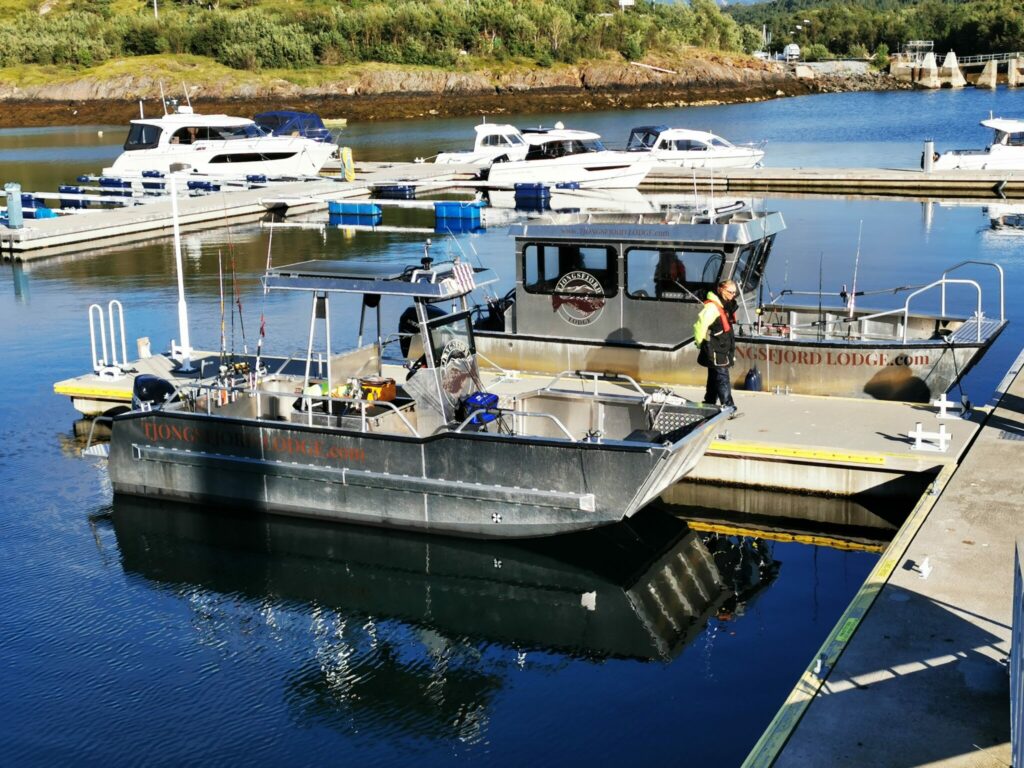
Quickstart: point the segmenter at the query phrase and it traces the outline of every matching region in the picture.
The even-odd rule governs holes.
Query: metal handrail
[[[649,396],[632,377],[626,374],[611,372],[597,372],[578,370],[564,370],[556,375],[548,384],[541,388],[541,391],[550,391],[555,384],[565,377],[576,377],[582,379],[589,377],[593,377],[594,389],[593,396],[598,396],[597,383],[600,378],[611,381],[623,380],[627,382],[644,398],[648,398]],[[583,391],[581,394],[590,394]]]
[[[359,407],[360,413],[360,431],[367,432],[367,419],[366,410],[367,406],[381,406],[392,410],[415,437],[422,437],[419,433],[398,407],[390,401],[382,400],[369,400],[361,398],[339,398],[327,396],[306,394],[300,394],[295,397],[302,399],[307,407],[307,426],[313,426],[313,413],[312,406],[313,402],[338,403]],[[193,384],[190,388],[197,392],[203,390],[214,392],[234,392],[251,396],[258,395],[264,395],[270,397],[289,396],[285,393],[253,388],[214,384]],[[207,397],[206,410],[207,415],[212,415],[213,398]],[[262,402],[257,398],[257,418],[262,419]]]
[[[880,312],[858,318],[847,318],[849,323],[860,323],[880,317],[898,314],[903,314],[902,343],[907,343],[907,328],[909,317],[909,306],[912,299],[916,296],[927,291],[941,284],[944,290],[946,284],[954,283],[968,285],[973,285],[977,292],[978,298],[976,316],[979,320],[977,330],[977,341],[981,342],[981,325],[980,320],[983,316],[981,301],[981,288],[975,281],[962,279],[953,279],[943,278],[919,289],[908,295],[903,308]]]
[[[578,442],[560,420],[556,416],[547,413],[500,409],[494,409],[480,408],[474,410],[453,432],[460,433],[472,420],[477,414],[486,413],[493,413],[500,416],[507,415],[515,416],[544,418],[554,422],[556,426],[560,429],[571,442]]]
[[[999,288],[1000,322],[1005,322],[1005,306],[1004,271],[1001,265],[994,262],[977,260],[965,260],[954,265],[945,270],[942,274],[942,280],[945,280],[950,273],[964,266],[971,264],[993,267],[997,272],[999,276]],[[946,301],[945,284],[943,284],[941,310],[942,314],[945,315]]]

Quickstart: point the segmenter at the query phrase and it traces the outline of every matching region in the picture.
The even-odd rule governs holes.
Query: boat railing
[[[550,421],[572,442],[578,442],[560,420],[552,414],[540,412],[514,410],[509,409],[479,408],[474,410],[454,429],[454,433],[461,433],[471,423],[477,423],[476,418],[485,414],[491,414],[501,418],[507,416],[512,416],[517,420],[523,418],[542,418]]]
[[[393,402],[385,400],[370,400],[362,398],[349,398],[324,395],[301,394],[294,397],[302,401],[302,410],[306,413],[307,426],[314,426],[314,405],[323,404],[323,413],[330,413],[332,404],[336,403],[359,411],[361,433],[369,431],[367,408],[384,408],[396,414],[405,427],[416,437],[422,437],[406,416]],[[272,398],[289,397],[289,393],[285,392],[213,383],[208,384],[193,384],[188,387],[195,393],[197,401],[200,392],[206,391],[206,415],[212,415],[214,406],[234,402],[240,396],[256,397],[256,419],[266,418],[263,411],[263,397]]]
[[[942,274],[942,280],[945,281],[949,274],[963,267],[970,265],[976,265],[992,267],[998,273],[999,281],[999,317],[1000,323],[1005,322],[1005,284],[1004,271],[1001,265],[990,261],[972,260],[964,260],[945,270]],[[941,296],[941,311],[944,316],[946,312],[946,297],[945,282],[943,282]]]
[[[592,393],[583,392],[581,393],[596,396],[601,394],[598,389],[598,381],[611,381],[624,382],[634,389],[642,398],[646,399],[650,397],[633,378],[627,374],[611,372],[598,372],[579,370],[564,370],[556,375],[548,384],[541,388],[541,391],[549,391],[562,379],[575,377],[583,381],[592,379],[594,389]]]
[[[982,292],[979,284],[972,280],[942,277],[943,278],[916,290],[908,295],[902,308],[884,311],[854,318],[845,318],[844,322],[862,324],[870,320],[875,320],[881,317],[902,316],[901,342],[906,344],[911,301],[916,297],[940,286],[944,296],[946,285],[957,284],[973,286],[977,294],[977,301],[976,316],[979,320],[983,317],[982,306]],[[978,343],[982,341],[982,324],[978,321],[976,330]],[[943,303],[943,315],[945,315]]]

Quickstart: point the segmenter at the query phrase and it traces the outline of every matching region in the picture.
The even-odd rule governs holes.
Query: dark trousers
[[[719,402],[724,406],[735,407],[731,391],[730,368],[722,366],[709,366],[707,370],[707,382],[704,403],[713,405]]]

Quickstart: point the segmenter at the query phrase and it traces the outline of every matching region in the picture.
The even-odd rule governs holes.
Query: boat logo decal
[[[575,270],[564,274],[555,285],[552,300],[552,309],[565,321],[576,326],[586,326],[596,321],[602,313],[605,305],[604,288],[595,276],[585,271]]]

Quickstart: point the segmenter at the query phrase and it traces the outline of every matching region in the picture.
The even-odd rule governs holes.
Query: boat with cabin
[[[721,214],[678,215],[668,224],[628,215],[551,214],[546,220],[514,225],[516,282],[513,290],[476,307],[475,343],[483,362],[499,369],[523,371],[600,370],[627,375],[644,384],[704,385],[706,373],[698,364],[692,326],[706,298],[720,280],[732,278],[740,289],[736,328],[737,362],[733,369],[735,387],[743,387],[748,372],[754,370],[762,388],[810,394],[925,402],[944,393],[968,371],[1005,327],[1003,272],[998,265],[971,261],[946,269],[936,281],[883,291],[898,297],[895,306],[869,308],[854,300],[867,294],[854,289],[800,303],[800,293],[788,289],[763,301],[763,275],[777,235],[786,228],[781,214],[743,209]],[[988,270],[998,278],[998,304],[992,315],[984,312],[980,282],[963,277],[967,269]],[[948,312],[946,295],[955,291],[973,298],[973,313]],[[937,312],[924,310],[927,302],[940,305]]]
[[[702,455],[728,411],[690,402],[669,392],[645,390],[627,377],[578,372],[562,373],[542,385],[534,380],[484,382],[479,370],[468,293],[497,280],[491,271],[458,261],[435,263],[426,255],[419,264],[397,262],[311,261],[268,269],[264,277],[265,290],[302,292],[311,298],[308,347],[303,371],[295,373],[257,363],[243,372],[164,383],[137,376],[132,409],[112,417],[108,473],[115,493],[244,508],[314,518],[484,538],[531,538],[594,528],[629,518],[690,471]],[[346,352],[332,353],[329,304],[332,294],[361,298],[358,347]],[[385,340],[379,325],[381,297],[412,301],[414,333]],[[377,342],[362,344],[366,313],[376,309]],[[385,367],[384,353],[401,344],[410,365]],[[322,325],[325,346],[314,356],[314,338]]]
[[[751,168],[759,166],[765,157],[764,143],[736,145],[721,137],[709,132],[658,125],[633,127],[627,141],[627,151],[646,154],[659,164],[693,169]]]
[[[559,123],[552,129],[538,128],[521,130],[521,134],[527,146],[525,156],[520,160],[494,161],[480,176],[490,186],[514,188],[518,184],[570,185],[574,188],[631,189],[637,187],[653,166],[653,162],[632,153],[607,150],[596,133],[565,128]]]
[[[436,164],[469,164],[490,167],[495,161],[517,161],[525,159],[528,146],[519,129],[513,125],[488,123],[484,122],[474,127],[476,136],[473,149],[464,151],[441,152],[433,159]]]
[[[169,173],[173,170],[186,170],[196,174],[216,177],[258,175],[270,177],[299,177],[316,175],[338,149],[333,142],[301,135],[273,135],[251,119],[220,114],[206,115],[194,113],[191,106],[179,105],[171,100],[171,110],[158,117],[141,117],[132,121],[121,153],[111,166],[103,169],[103,176],[131,177],[149,173]]]
[[[1024,119],[992,118],[980,121],[980,125],[993,130],[993,140],[986,149],[957,149],[935,154],[931,166],[932,170],[940,171],[945,170],[1024,170]]]

